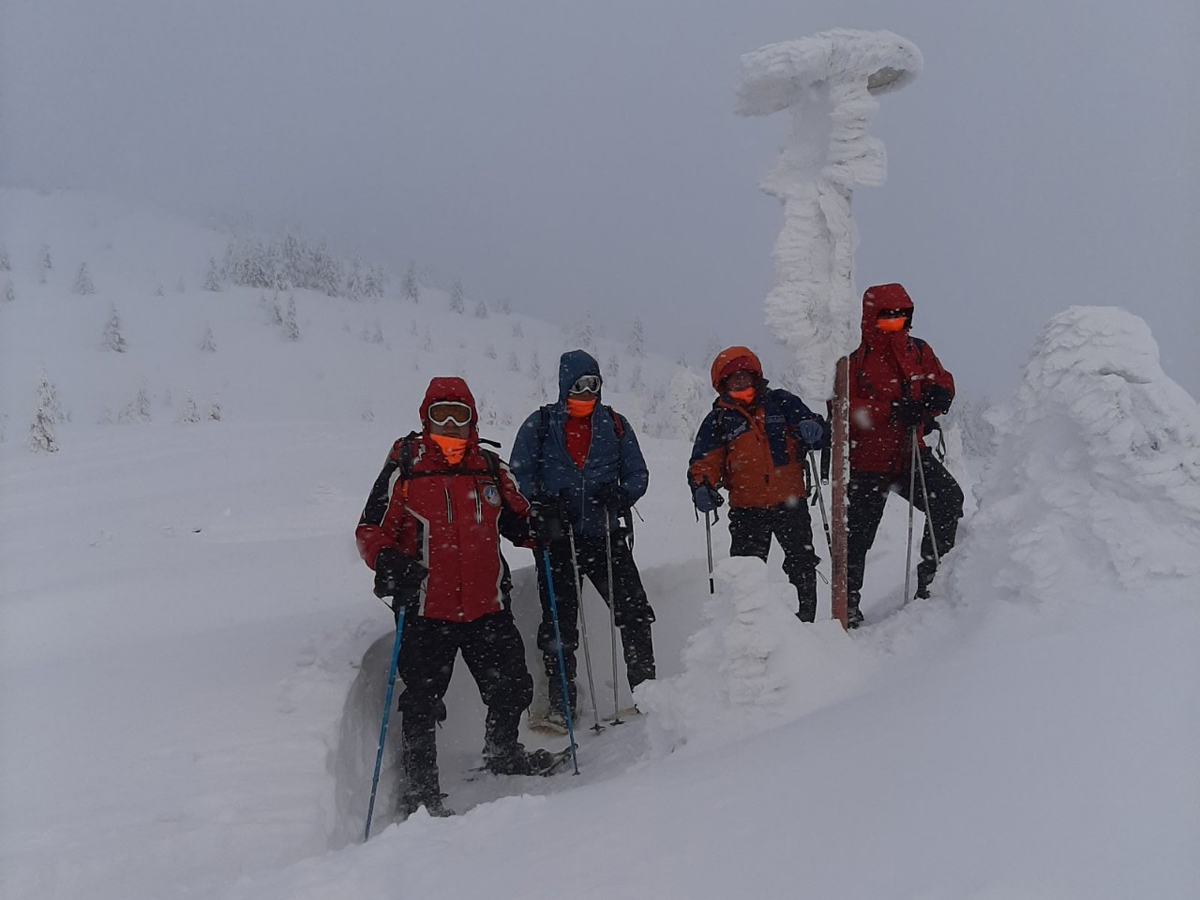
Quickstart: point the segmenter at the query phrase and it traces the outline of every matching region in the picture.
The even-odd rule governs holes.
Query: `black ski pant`
[[[816,592],[816,567],[820,560],[815,551],[810,515],[807,507],[802,500],[794,505],[785,504],[769,507],[743,507],[731,508],[728,515],[731,539],[730,556],[754,556],[766,562],[770,552],[772,536],[778,541],[784,553],[783,570],[798,593],[798,616],[802,621],[811,622],[815,620],[817,599]]]
[[[577,560],[572,561],[570,538],[550,542],[548,546],[569,697],[572,711],[577,707],[576,672],[576,654],[579,644],[578,620],[580,599],[576,578],[576,561],[580,578],[587,576],[603,599],[608,602],[608,568],[604,535],[575,537]],[[651,626],[655,619],[625,534],[615,530],[611,536],[613,585],[612,595],[615,606],[615,622],[620,631],[627,677],[631,688],[656,676]],[[562,696],[554,629],[543,549],[536,550],[539,591],[542,607],[542,622],[538,630],[537,645],[543,654],[551,710],[561,710]]]
[[[440,795],[436,743],[436,725],[447,717],[443,699],[451,681],[456,655],[460,650],[488,710],[486,722],[487,748],[513,748],[516,744],[521,715],[532,703],[533,683],[526,665],[523,642],[510,611],[504,610],[464,624],[426,618],[411,612],[405,619],[398,670],[405,686],[397,707],[402,714],[402,759],[406,775],[405,801],[410,808]]]
[[[866,554],[873,544],[889,492],[897,493],[925,514],[935,537],[939,556],[945,556],[954,546],[958,523],[963,514],[964,494],[954,478],[929,448],[921,448],[920,457],[929,496],[927,507],[922,491],[920,473],[916,474],[914,497],[909,494],[911,472],[895,475],[851,471],[848,487],[848,548],[847,571],[848,604],[851,610],[857,608],[864,579]],[[918,566],[918,587],[926,587],[932,581],[937,565],[928,525],[923,530],[921,546],[921,560]]]

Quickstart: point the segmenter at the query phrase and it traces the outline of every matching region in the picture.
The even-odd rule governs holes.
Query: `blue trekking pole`
[[[400,648],[405,615],[405,605],[400,605],[397,615],[396,635],[392,654],[380,735],[372,782],[364,835],[364,842],[369,839],[371,824],[380,774],[385,741],[389,720],[393,694],[397,673]]]
[[[575,775],[579,775],[576,746],[573,728],[573,719],[569,697],[569,692],[565,670],[565,661],[553,584],[549,548],[543,549],[543,559],[546,575],[549,600],[552,619],[555,634],[557,658],[560,675],[561,689],[573,765]]]

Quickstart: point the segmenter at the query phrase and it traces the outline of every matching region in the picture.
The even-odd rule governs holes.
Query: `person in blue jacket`
[[[537,567],[543,616],[537,639],[551,688],[548,723],[565,724],[561,691],[554,689],[560,680],[543,551],[548,548],[572,713],[576,707],[575,683],[579,594],[574,571],[587,576],[607,603],[609,597],[607,543],[611,543],[612,595],[630,688],[655,677],[651,624],[655,619],[632,554],[628,521],[630,508],[646,493],[649,472],[632,428],[623,416],[600,402],[603,382],[597,361],[582,349],[563,353],[559,364],[559,402],[541,407],[527,418],[517,433],[509,468],[533,506],[534,524],[538,538]],[[577,557],[571,557],[572,536]]]

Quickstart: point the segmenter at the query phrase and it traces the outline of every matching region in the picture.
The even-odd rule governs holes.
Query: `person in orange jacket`
[[[814,622],[816,610],[816,569],[819,559],[814,548],[811,522],[805,499],[804,457],[808,450],[820,448],[827,440],[826,422],[797,396],[785,390],[769,388],[758,357],[745,346],[733,346],[719,353],[711,367],[711,381],[719,396],[698,430],[689,464],[688,481],[697,510],[708,513],[724,502],[717,489],[723,487],[729,492],[731,556],[754,556],[767,561],[773,535],[784,551],[784,570],[798,594],[798,617],[805,622]]]
[[[872,545],[890,492],[896,492],[926,514],[933,529],[926,528],[922,539],[916,598],[928,598],[938,559],[954,546],[958,521],[963,514],[964,494],[953,477],[924,442],[923,438],[938,428],[935,419],[949,410],[955,393],[954,381],[927,343],[910,335],[914,304],[902,285],[893,283],[869,287],[863,295],[862,342],[849,357],[849,398],[850,476],[848,484],[848,550],[847,559],[848,627],[855,628],[864,620],[859,606],[867,553]],[[929,497],[927,507],[921,495],[922,483],[911,466],[914,438]],[[914,473],[916,496],[909,496]],[[936,539],[936,554],[930,534]]]

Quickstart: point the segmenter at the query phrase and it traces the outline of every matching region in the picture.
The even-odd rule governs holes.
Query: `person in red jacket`
[[[927,599],[939,556],[944,556],[954,545],[958,521],[963,513],[963,493],[955,480],[924,442],[924,437],[939,427],[935,419],[949,410],[954,396],[954,381],[927,343],[910,335],[914,304],[902,285],[895,283],[869,287],[863,295],[862,342],[849,356],[849,398],[850,476],[848,486],[848,626],[854,628],[864,621],[859,605],[867,552],[873,544],[889,492],[895,491],[927,515],[936,541],[937,557],[927,527],[922,541],[916,597]],[[928,508],[922,492],[920,474],[912,470],[913,443],[916,439],[928,497]],[[910,484],[915,473],[915,496],[910,496]]]
[[[696,436],[687,472],[695,508],[708,514],[724,501],[716,488],[727,488],[730,502],[729,525],[732,556],[756,556],[766,562],[774,535],[784,551],[783,569],[798,592],[798,619],[813,623],[817,606],[816,569],[819,559],[814,549],[811,522],[805,499],[804,458],[808,450],[819,448],[828,438],[824,420],[789,391],[769,388],[758,357],[745,346],[733,346],[721,352],[711,366],[711,381],[718,395]]]
[[[398,670],[405,687],[398,704],[402,715],[402,758],[406,776],[402,813],[409,814],[424,805],[431,815],[448,815],[440,789],[435,728],[447,716],[443,700],[450,682],[455,658],[460,650],[487,706],[485,760],[488,769],[499,774],[536,774],[545,763],[546,750],[528,754],[517,740],[521,715],[532,701],[533,683],[526,665],[523,642],[510,611],[511,576],[500,547],[500,534],[522,546],[530,546],[529,504],[505,464],[478,443],[476,401],[461,378],[433,378],[419,410],[423,429],[395,442],[372,489],[355,534],[360,555],[375,572],[375,593],[406,609]]]

